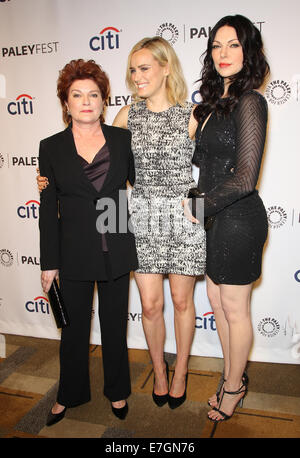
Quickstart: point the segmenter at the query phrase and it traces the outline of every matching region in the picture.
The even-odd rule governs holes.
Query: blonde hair
[[[151,38],[144,38],[137,43],[132,49],[128,57],[126,76],[126,82],[128,87],[132,93],[133,100],[136,101],[142,100],[137,94],[137,89],[131,78],[131,70],[130,72],[132,54],[142,49],[148,49],[161,66],[169,65],[169,75],[167,76],[166,87],[168,100],[173,105],[180,104],[182,107],[186,102],[188,92],[181,65],[179,60],[174,50],[168,41],[160,37],[156,36]]]

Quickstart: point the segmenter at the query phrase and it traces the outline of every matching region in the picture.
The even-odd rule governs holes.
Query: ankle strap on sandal
[[[227,391],[224,385],[224,389],[223,392],[227,394],[233,395],[237,395],[242,393],[246,391],[247,391],[247,385],[244,383],[242,383],[242,386],[236,391]]]

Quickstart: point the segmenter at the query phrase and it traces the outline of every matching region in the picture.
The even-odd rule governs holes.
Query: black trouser
[[[62,330],[60,350],[60,378],[57,402],[67,407],[71,407],[90,401],[89,360],[89,347],[92,306],[95,281],[74,281],[61,278],[60,283],[62,293],[67,309],[70,320],[70,325]],[[99,301],[99,313],[102,347],[102,352],[104,375],[104,395],[112,402],[127,398],[131,392],[127,345],[128,296],[129,290],[129,273],[115,280],[111,279],[110,266],[106,258],[107,270],[109,274],[109,281],[97,281]]]

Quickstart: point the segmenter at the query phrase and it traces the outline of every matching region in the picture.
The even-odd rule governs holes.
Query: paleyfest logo
[[[103,29],[102,29],[98,37],[98,35],[91,38],[89,42],[90,49],[93,51],[101,51],[108,49],[110,50],[115,49],[119,49],[120,42],[119,35],[121,31],[122,30],[119,30],[115,27],[110,26]]]

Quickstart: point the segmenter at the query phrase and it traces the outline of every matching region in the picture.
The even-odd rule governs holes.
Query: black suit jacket
[[[132,185],[134,181],[134,163],[131,147],[131,133],[127,130],[102,124],[102,128],[110,153],[110,165],[102,189],[98,192],[86,176],[77,153],[72,131],[70,126],[65,130],[45,139],[40,142],[39,160],[40,174],[49,178],[49,185],[41,194],[39,225],[40,229],[40,240],[41,270],[60,269],[60,275],[66,278],[77,280],[107,280],[104,262],[101,236],[96,227],[97,219],[101,213],[98,209],[101,198],[110,198],[115,204],[116,232],[105,233],[112,271],[113,279],[138,268],[134,234],[129,230],[124,230],[124,219],[121,223],[121,232],[119,225],[119,214],[124,215],[127,222],[129,217],[127,201],[124,197],[127,179]],[[124,194],[119,200],[119,190]]]

